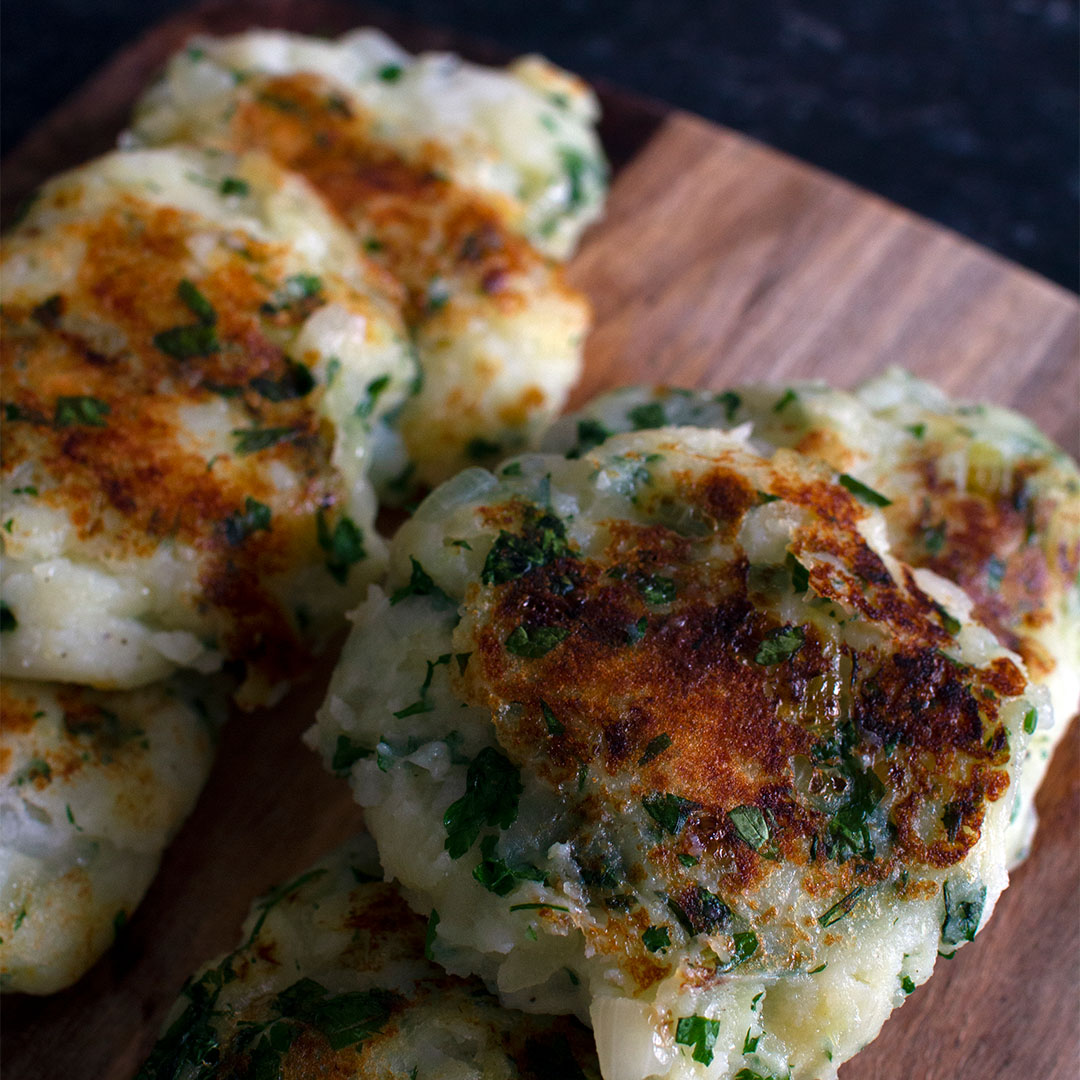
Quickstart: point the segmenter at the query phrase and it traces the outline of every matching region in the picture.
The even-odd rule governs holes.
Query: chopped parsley
[[[91,396],[59,396],[55,402],[54,427],[61,428],[75,426],[107,427],[105,418],[112,410],[106,402]]]
[[[15,495],[25,495],[33,497],[37,497],[39,493],[37,487],[30,485],[14,488],[12,492]]]
[[[520,795],[523,790],[519,769],[500,752],[490,747],[484,747],[470,764],[467,773],[465,794],[448,807],[442,820],[447,833],[445,848],[452,858],[459,858],[467,852],[475,842],[484,825],[506,829],[516,820]]]
[[[755,655],[755,662],[762,666],[771,666],[784,662],[800,650],[805,642],[805,632],[802,626],[783,626],[770,631],[761,642]]]
[[[694,810],[700,809],[700,804],[671,793],[655,793],[644,796],[641,801],[645,812],[669,834],[677,836]]]
[[[530,865],[511,866],[495,854],[498,837],[488,834],[481,842],[481,861],[473,871],[474,878],[488,890],[499,896],[506,896],[522,881],[546,883],[546,876],[544,872]]]
[[[923,528],[921,534],[923,545],[928,554],[933,555],[939,554],[945,546],[947,531],[945,521]]]
[[[773,412],[776,413],[782,412],[788,405],[798,401],[798,394],[791,388],[787,388],[783,394],[776,402],[773,406]]]
[[[634,430],[640,430],[653,429],[665,426],[667,419],[663,406],[660,402],[653,401],[636,406],[628,412],[627,417],[633,425]]]
[[[644,765],[649,763],[661,754],[672,745],[672,739],[668,734],[664,733],[650,740],[646,747],[644,752],[638,761],[638,765]]]
[[[1031,735],[1035,732],[1038,720],[1037,710],[1033,707],[1028,709],[1024,717],[1023,724],[1023,729],[1026,734]],[[8,627],[4,626],[5,630]]]
[[[348,772],[358,760],[372,756],[373,751],[354,742],[347,736],[343,734],[338,736],[331,762],[331,767],[334,772],[339,773]]]
[[[716,395],[714,399],[716,403],[721,405],[724,409],[726,422],[731,423],[734,419],[736,413],[741,406],[742,402],[741,396],[735,392],[730,390],[726,390]]]
[[[568,187],[566,204],[568,209],[573,210],[582,207],[586,201],[586,183],[588,178],[596,169],[595,163],[579,151],[568,147],[559,147],[559,152],[568,183]]]
[[[513,912],[525,910],[553,910],[563,912],[569,912],[569,908],[565,906],[543,902],[529,902],[510,906],[509,910]]]
[[[727,816],[738,834],[750,847],[757,851],[764,849],[770,840],[770,830],[764,814],[759,807],[751,805],[740,805],[729,811]]]
[[[916,424],[905,426],[904,430],[908,432],[917,439],[921,440],[924,438],[926,431],[926,423],[916,423]]]
[[[580,458],[591,450],[605,442],[613,433],[597,420],[591,419],[586,419],[578,422],[577,431],[577,444],[565,455],[570,459]]]
[[[640,574],[635,577],[636,587],[646,603],[653,605],[660,605],[672,602],[676,596],[676,586],[672,579],[656,575],[648,575]]]
[[[945,915],[941,932],[942,944],[955,946],[965,941],[972,941],[978,929],[986,899],[987,887],[979,883],[971,883],[956,879],[950,879],[945,882],[943,888]]]
[[[693,1047],[692,1059],[706,1066],[712,1063],[714,1056],[714,1049],[720,1030],[720,1022],[695,1015],[690,1017],[679,1018],[676,1027],[676,1043]]]
[[[250,192],[250,186],[248,182],[240,178],[228,176],[220,181],[219,190],[220,194],[224,196],[238,195],[239,196],[247,196]]]
[[[668,926],[649,926],[642,934],[642,942],[648,950],[655,953],[671,946],[670,934]]]
[[[216,311],[207,299],[190,280],[185,278],[177,286],[177,297],[197,318],[197,323],[177,326],[154,335],[153,343],[161,351],[175,359],[181,359],[210,355],[220,349],[215,327],[217,320]]]
[[[933,605],[939,616],[943,627],[948,634],[955,636],[961,630],[961,624],[959,620],[952,615],[941,605],[935,602]]]
[[[864,891],[863,886],[858,886],[850,892],[818,918],[818,923],[823,927],[829,927],[848,915],[853,909]]]
[[[271,295],[270,299],[262,304],[260,310],[264,314],[273,314],[292,309],[309,307],[322,302],[322,280],[318,276],[306,273],[300,273],[287,277],[279,288]]]
[[[362,530],[348,516],[342,516],[331,531],[327,523],[324,510],[320,509],[316,515],[317,540],[320,547],[327,555],[326,566],[332,577],[341,584],[345,584],[351,566],[366,557]]]
[[[901,987],[905,995],[910,995],[917,988],[910,976],[904,975],[901,980]]]
[[[626,642],[630,645],[635,645],[644,637],[648,626],[648,620],[646,616],[643,616],[628,627],[626,635]]]
[[[502,446],[498,443],[479,437],[473,437],[467,444],[465,448],[466,455],[472,460],[483,460],[502,453]]]
[[[372,380],[365,389],[364,395],[355,408],[354,412],[356,416],[365,419],[370,417],[375,409],[378,398],[390,385],[391,379],[387,373]]]
[[[434,961],[433,948],[437,934],[437,927],[440,921],[440,917],[437,910],[433,909],[429,917],[425,935],[424,952],[425,958],[430,961]]]
[[[752,1036],[750,1027],[748,1028],[744,1040],[741,1054],[746,1055],[755,1052],[761,1037],[760,1034]]]
[[[404,70],[402,66],[397,64],[387,64],[380,68],[377,73],[378,78],[385,82],[392,83],[398,81],[402,75]]]
[[[541,700],[541,712],[547,728],[548,733],[552,735],[561,735],[565,733],[565,727],[558,719],[551,708],[545,702]]]
[[[845,757],[839,767],[848,784],[845,801],[829,821],[826,848],[829,857],[841,862],[857,855],[869,860],[875,857],[875,847],[871,837],[868,820],[884,796],[884,785],[872,769],[862,769],[854,758]]]
[[[217,318],[216,311],[208,300],[190,280],[185,278],[178,285],[177,294],[182,303],[194,314],[201,324],[212,326],[216,324]]]
[[[877,507],[886,507],[892,505],[892,500],[881,494],[855,478],[847,474],[840,474],[838,478],[839,483],[859,500],[869,505]]]
[[[235,511],[224,519],[223,525],[226,539],[231,546],[238,546],[256,531],[271,531],[271,508],[247,495],[243,511]]]
[[[683,867],[689,868],[697,865],[701,858],[683,853],[677,854],[677,859]]]
[[[293,427],[283,427],[234,429],[230,432],[235,441],[235,453],[244,456],[271,448],[282,443],[295,440],[300,433],[298,429]]]
[[[506,637],[505,646],[507,651],[514,655],[530,659],[541,658],[563,641],[571,633],[568,628],[549,626],[520,624]]]
[[[456,607],[456,602],[441,589],[413,556],[410,556],[412,570],[409,582],[395,591],[390,598],[390,605],[394,606],[410,596],[429,596],[445,602],[451,606]]]
[[[501,475],[505,477],[518,477],[523,475],[521,462],[513,462],[501,470]]]
[[[789,553],[787,557],[787,561],[791,574],[793,591],[798,595],[805,593],[809,587],[809,570],[793,556]]]
[[[304,397],[312,391],[316,383],[309,368],[304,364],[287,359],[287,367],[285,373],[277,379],[272,379],[266,376],[258,376],[250,380],[250,386],[263,397],[275,403]],[[328,364],[328,384],[330,378]]]
[[[566,537],[565,525],[559,518],[549,512],[542,512],[534,506],[526,506],[519,536],[502,530],[489,551],[480,578],[485,585],[501,585],[521,577],[560,558],[571,556]]]
[[[759,947],[759,942],[756,934],[752,931],[733,933],[733,947],[729,959],[717,965],[716,971],[720,974],[731,971],[740,966],[752,957],[757,951]]]
[[[15,615],[6,602],[0,601],[0,632],[6,632],[13,631],[17,628],[18,622]]]

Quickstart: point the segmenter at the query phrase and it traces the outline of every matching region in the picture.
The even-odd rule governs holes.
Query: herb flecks
[[[244,509],[235,511],[224,519],[223,526],[226,539],[230,546],[238,546],[255,533],[261,531],[270,531],[272,514],[270,507],[247,495]]]
[[[554,515],[530,505],[525,507],[520,535],[502,530],[487,554],[481,575],[482,582],[487,585],[500,585],[512,581],[564,557],[571,557],[564,523]]]
[[[714,1050],[720,1031],[720,1022],[695,1015],[690,1017],[679,1018],[676,1025],[676,1043],[692,1047],[692,1059],[707,1066],[713,1062]]]
[[[770,631],[761,642],[755,655],[755,663],[762,666],[772,666],[784,662],[797,653],[805,643],[805,632],[802,626],[783,626]]]
[[[467,852],[475,842],[483,825],[506,829],[516,820],[520,795],[523,790],[519,769],[503,754],[491,747],[484,747],[470,764],[467,773],[465,794],[448,807],[442,820],[447,833],[445,848],[452,858],[459,858]]]
[[[316,528],[318,545],[327,554],[326,567],[332,577],[342,585],[347,581],[350,567],[366,557],[366,553],[362,530],[348,516],[342,516],[331,530],[327,522],[325,510],[321,509],[316,513]]]

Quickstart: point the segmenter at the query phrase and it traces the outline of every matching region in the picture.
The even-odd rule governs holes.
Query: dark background
[[[953,228],[1073,289],[1080,287],[1078,6],[1074,0],[605,0],[384,0],[383,6],[404,16],[490,39],[516,51],[539,51],[585,76],[601,76],[631,89],[682,106],[813,162]],[[151,23],[181,6],[178,0],[5,0],[0,26],[1,149],[8,150],[44,115],[117,49]]]

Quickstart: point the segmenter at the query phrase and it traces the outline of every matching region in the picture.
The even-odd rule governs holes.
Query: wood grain
[[[699,119],[602,87],[605,145],[618,168],[607,218],[589,237],[572,266],[572,278],[593,300],[597,318],[577,402],[602,389],[636,380],[719,387],[734,380],[821,377],[846,386],[894,362],[933,379],[952,392],[1008,403],[1030,415],[1075,454],[1080,444],[1080,320],[1075,296],[839,179]],[[214,774],[196,812],[166,855],[161,873],[115,949],[73,989],[48,999],[10,998],[4,1003],[4,1067],[9,1080],[127,1080],[141,1061],[184,977],[201,961],[231,946],[252,896],[294,874],[355,830],[361,819],[344,785],[327,775],[297,740],[318,706],[331,665],[330,660],[273,712],[235,719],[226,730]],[[887,1024],[879,1039],[840,1072],[843,1080],[912,1077],[921,1080],[1074,1080],[1080,1072],[1080,760],[1075,725],[1050,770],[1038,802],[1042,821],[1034,849],[976,944],[946,963]],[[135,96],[170,52],[193,31],[230,32],[256,24],[335,33],[354,25],[379,25],[411,48],[454,48],[481,62],[506,59],[500,49],[405,23],[383,12],[320,0],[214,1],[165,21],[118,56],[48,120],[5,163],[4,202],[9,206],[48,175],[110,146]]]

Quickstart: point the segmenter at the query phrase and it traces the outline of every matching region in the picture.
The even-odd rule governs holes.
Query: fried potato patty
[[[383,883],[369,837],[359,837],[256,903],[244,926],[243,945],[201,971],[188,982],[138,1080],[189,1080],[211,1069],[215,1076],[349,1077],[358,1080],[390,1080],[409,1076],[459,1080],[571,1080],[598,1076],[589,1032],[572,1020],[540,1018],[502,1009],[478,980],[453,977],[425,958],[425,921],[411,913],[395,888]]]
[[[9,991],[49,994],[74,982],[96,961],[140,902],[158,866],[162,851],[189,813],[210,770],[215,733],[224,716],[228,693],[219,681],[189,676],[127,692],[102,692],[56,683],[5,680],[0,691],[3,719],[0,734],[0,988]]]
[[[893,552],[911,566],[928,568],[962,587],[975,603],[974,616],[1023,658],[1031,677],[1049,688],[1054,715],[1054,726],[1036,732],[1025,762],[1016,817],[1009,835],[1010,865],[1026,856],[1035,827],[1034,797],[1054,749],[1080,705],[1080,469],[1024,416],[996,405],[958,403],[933,386],[896,368],[849,393],[816,383],[789,386],[747,385],[719,392],[689,392],[659,388],[628,388],[601,395],[577,414],[559,421],[546,440],[547,448],[575,454],[601,443],[610,433],[677,424],[724,428],[750,422],[753,443],[766,452],[781,446],[801,450],[878,493]]]
[[[47,183],[24,220],[4,241],[2,258],[3,530],[3,675],[126,688],[149,683],[182,666],[208,672],[228,660],[247,665],[241,702],[256,705],[277,695],[384,565],[384,548],[373,529],[376,500],[367,475],[369,441],[377,419],[404,399],[416,374],[393,280],[358,254],[354,241],[306,184],[261,155],[236,156],[183,149],[115,153]]]
[[[685,427],[619,435],[576,459],[527,455],[491,474],[472,469],[434,492],[392,542],[389,594],[373,590],[361,607],[312,736],[332,769],[349,775],[388,874],[400,880],[417,910],[437,912],[432,954],[451,971],[480,973],[510,1006],[590,1017],[605,1078],[732,1077],[740,1069],[795,1078],[825,1078],[876,1034],[892,1008],[929,975],[937,958],[974,937],[1006,883],[1005,836],[1029,732],[1049,719],[1044,692],[1029,686],[1021,661],[972,619],[965,594],[929,571],[913,571],[889,556],[882,515],[822,467],[788,450],[762,460],[741,439]]]
[[[198,38],[171,60],[162,82],[150,90],[137,110],[131,137],[145,144],[185,141],[232,149],[262,149],[307,178],[350,225],[368,252],[407,287],[409,323],[424,372],[424,384],[386,430],[378,453],[381,494],[391,500],[417,483],[434,484],[476,461],[488,461],[531,444],[559,410],[580,371],[582,342],[589,320],[588,305],[546,255],[566,256],[602,205],[606,171],[595,132],[596,102],[583,83],[532,56],[503,71],[480,68],[443,53],[412,57],[375,32],[360,32],[331,43],[278,32],[258,31],[228,39]]]

